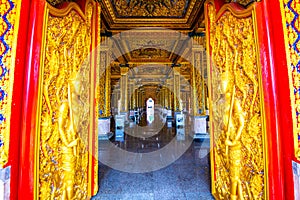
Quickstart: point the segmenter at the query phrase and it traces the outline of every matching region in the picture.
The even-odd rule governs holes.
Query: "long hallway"
[[[159,170],[142,173],[131,173],[119,171],[111,168],[99,162],[99,189],[98,194],[92,199],[103,200],[115,200],[119,199],[138,200],[165,200],[169,199],[172,200],[176,199],[181,200],[213,199],[210,190],[210,177],[209,154],[210,148],[209,139],[204,140],[194,140],[184,154],[177,160],[168,166]],[[115,146],[127,151],[139,153],[147,153],[156,151],[162,148],[173,139],[180,140],[184,139],[177,134],[182,134],[174,128],[168,128],[165,124],[158,133],[148,137],[138,137],[126,134],[123,141],[116,141],[114,138],[109,141],[99,140],[99,156],[103,155],[106,144],[112,142]],[[147,126],[145,114],[143,115],[138,127],[151,127],[151,124]],[[130,129],[136,129],[136,126],[126,130],[127,134]],[[156,114],[155,121],[160,120]],[[190,134],[186,133],[185,138]],[[150,128],[145,130],[154,130]],[[147,134],[144,130],[143,134]]]

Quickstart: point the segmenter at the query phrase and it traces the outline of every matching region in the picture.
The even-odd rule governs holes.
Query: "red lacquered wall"
[[[40,65],[40,61],[42,41],[44,14],[45,5],[46,1],[42,0],[34,0],[30,2],[29,9],[26,11],[29,13],[27,35],[25,32],[27,42],[23,44],[26,48],[24,52],[26,56],[24,61],[23,78],[24,80],[21,87],[23,89],[22,96],[22,105],[20,126],[21,130],[19,150],[19,176],[18,189],[19,199],[34,199],[34,169],[35,151],[36,121],[38,86]]]
[[[264,0],[257,5],[257,9],[258,33],[260,45],[261,60],[265,70],[263,75],[266,79],[263,84],[266,91],[265,100],[270,102],[269,115],[267,119],[269,124],[271,125],[268,138],[269,156],[269,161],[268,165],[269,169],[269,191],[270,199],[294,199],[294,190],[292,168],[292,160],[294,156],[294,149],[292,115],[290,101],[290,95],[288,75],[288,71],[284,40],[280,7],[279,1]]]

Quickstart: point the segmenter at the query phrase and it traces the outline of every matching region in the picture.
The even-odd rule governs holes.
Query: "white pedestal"
[[[115,140],[118,141],[124,141],[124,136],[125,120],[126,116],[123,114],[119,115],[116,115],[115,118],[115,126],[116,124],[115,131]]]
[[[207,134],[207,129],[206,116],[198,116],[194,118],[194,130],[195,134]]]
[[[172,118],[172,110],[167,110],[167,118]]]
[[[126,116],[121,114],[122,115],[116,115],[115,118],[115,125],[116,125],[115,129],[119,131],[123,131],[124,133],[125,121]]]
[[[176,128],[176,137],[177,141],[184,141],[185,139],[185,129],[183,128]]]
[[[134,110],[130,110],[130,115],[128,116],[133,117],[134,117]]]
[[[107,135],[110,131],[110,118],[101,118],[99,119],[98,120],[98,135],[100,136]]]
[[[130,128],[132,128],[136,125],[135,124],[134,122],[130,122],[129,125]]]
[[[163,109],[163,114],[167,115],[167,111],[168,113],[167,109]]]
[[[185,125],[185,120],[183,119],[185,119],[183,114],[177,114],[176,117],[176,127],[184,127]]]

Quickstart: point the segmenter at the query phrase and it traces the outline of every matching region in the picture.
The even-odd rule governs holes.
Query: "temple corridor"
[[[209,155],[209,139],[203,140],[194,140],[186,152],[177,160],[167,167],[154,171],[143,173],[128,173],[115,170],[99,162],[99,189],[98,194],[92,199],[97,200],[125,199],[136,200],[149,200],[182,199],[192,200],[203,199],[208,200],[213,198],[210,192],[210,178]],[[186,137],[190,137],[188,128],[185,128],[185,133],[182,138],[182,133],[173,127],[168,128],[166,122],[162,127],[160,123],[166,121],[159,116],[159,114],[155,113],[155,118],[153,123],[147,124],[145,113],[142,113],[138,126],[134,125],[128,126],[125,132],[136,131],[140,131],[139,136],[134,137],[125,133],[123,141],[117,141],[114,137],[110,140],[99,140],[99,157],[106,151],[105,145],[110,142],[118,147],[131,152],[140,153],[147,153],[156,151],[168,144],[174,138],[179,141]],[[141,135],[147,136],[148,133],[151,137],[141,137]],[[157,129],[162,129],[156,133],[153,134]]]

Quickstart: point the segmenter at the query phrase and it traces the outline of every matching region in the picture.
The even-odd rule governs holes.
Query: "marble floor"
[[[209,139],[203,140],[192,140],[187,149],[180,157],[169,165],[156,171],[149,171],[142,173],[131,173],[113,169],[99,162],[99,192],[91,199],[98,200],[169,200],[205,200],[214,199],[211,194],[210,181],[209,152]],[[123,141],[117,141],[113,138],[109,141],[99,141],[99,155],[101,156],[105,150],[104,147],[107,143],[111,143],[116,147],[130,152],[143,153],[148,153],[157,151],[167,145],[171,140],[175,139],[184,140],[184,137],[177,137],[179,132],[172,128],[168,128],[164,125],[159,128],[159,131],[153,130],[156,129],[148,125],[149,129],[143,129],[151,135],[148,137],[137,137],[137,135],[125,134]],[[140,127],[147,127],[143,117],[139,123]],[[188,131],[186,128],[185,133],[185,137],[189,137]],[[131,127],[132,131],[138,127]],[[157,120],[162,121],[159,117],[156,117]],[[152,134],[149,133],[151,129]]]

